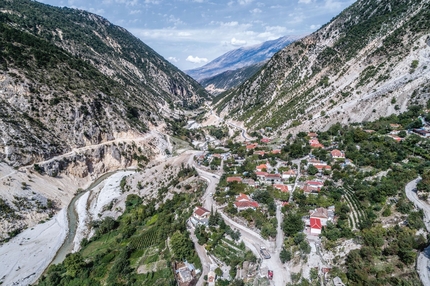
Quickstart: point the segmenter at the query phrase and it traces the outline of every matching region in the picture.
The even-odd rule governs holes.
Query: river
[[[76,211],[76,207],[75,204],[78,199],[84,194],[89,191],[90,191],[103,181],[114,174],[118,172],[124,170],[117,170],[117,171],[105,173],[94,181],[87,189],[75,195],[75,196],[71,201],[67,208],[68,228],[68,233],[64,242],[57,252],[55,256],[50,265],[57,264],[63,262],[67,254],[71,253],[75,244],[73,242],[75,237],[78,224],[78,215]]]

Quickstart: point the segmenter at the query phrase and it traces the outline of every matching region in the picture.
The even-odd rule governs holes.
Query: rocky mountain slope
[[[0,160],[16,166],[38,162],[83,146],[96,144],[131,135],[136,136],[144,133],[153,126],[163,123],[165,114],[160,114],[160,110],[191,108],[198,106],[208,94],[198,83],[172,65],[143,43],[124,29],[110,23],[102,17],[80,10],[54,7],[27,0],[9,0],[0,2],[0,102]]]
[[[234,71],[243,72],[242,68],[260,65],[272,57],[277,52],[299,38],[295,36],[286,36],[278,39],[264,42],[260,44],[246,47],[242,47],[238,49],[230,51],[210,62],[202,67],[186,71],[185,72],[200,82],[203,86],[207,86],[203,82],[207,79],[214,78],[214,77],[228,71],[230,76]],[[222,83],[219,87],[222,88]]]
[[[245,121],[246,125],[255,128],[271,127],[276,129],[301,128],[325,129],[335,122],[360,122],[404,111],[409,104],[422,103],[429,98],[430,88],[430,21],[430,6],[428,0],[415,1],[407,0],[387,1],[359,0],[316,32],[288,46],[278,53],[255,75],[242,85],[217,97],[214,101],[217,110],[236,119]]]
[[[228,70],[214,76],[200,80],[200,84],[205,87],[206,90],[213,95],[217,95],[227,90],[238,86],[244,82],[251,77],[261,69],[267,61],[262,62],[240,68],[233,70]]]

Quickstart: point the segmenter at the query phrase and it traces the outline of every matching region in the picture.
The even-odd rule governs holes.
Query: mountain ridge
[[[163,106],[168,110],[174,108],[178,111],[199,106],[208,95],[204,89],[190,77],[175,67],[138,39],[123,28],[113,25],[104,18],[85,11],[67,8],[59,8],[27,0],[11,0],[0,3],[0,12],[2,33],[1,37],[0,62],[2,66],[0,86],[2,105],[0,159],[14,165],[27,164],[47,159],[53,156],[67,152],[74,148],[108,141],[128,132],[141,134],[171,118],[160,112]]]
[[[303,127],[324,129],[337,122],[354,122],[373,119],[406,110],[407,105],[424,102],[429,97],[429,87],[425,80],[429,78],[428,61],[428,32],[430,28],[427,22],[429,1],[357,1],[338,16],[314,33],[288,46],[278,53],[255,75],[244,84],[214,99],[214,104],[218,111],[225,115],[232,114],[233,118],[244,121],[247,126],[257,129],[267,127],[283,130],[297,130]]]
[[[201,67],[194,69],[184,71],[198,81],[208,78],[210,78],[227,71],[231,71],[263,62],[267,60],[275,53],[284,47],[300,37],[301,36],[285,36],[277,39],[250,46],[239,48],[228,52],[215,59],[209,63]]]

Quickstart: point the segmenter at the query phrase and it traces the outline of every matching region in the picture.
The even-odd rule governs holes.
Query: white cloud
[[[128,13],[132,15],[141,13],[141,10],[132,10]]]
[[[252,10],[250,10],[250,13],[255,14],[261,13],[263,11],[260,9],[256,8]]]
[[[310,29],[315,30],[321,27],[321,25],[319,24],[312,24],[310,27]]]
[[[231,45],[236,46],[242,46],[246,44],[248,42],[244,40],[239,40],[235,38],[232,38],[230,42]]]
[[[162,2],[159,0],[145,0],[144,3],[147,4],[159,4]]]
[[[186,58],[187,59],[185,60],[190,62],[199,64],[208,62],[208,59],[206,58],[201,58],[197,56],[195,57],[191,55],[190,55]]]
[[[102,15],[105,11],[106,10],[102,9],[89,8],[88,11],[90,11],[90,12],[98,15]],[[86,10],[85,8],[84,10]]]
[[[171,63],[172,62],[176,63],[180,60],[175,57],[168,57],[168,59]]]
[[[313,2],[312,0],[299,0],[298,3],[300,3],[309,4]]]
[[[249,4],[253,2],[253,0],[238,0],[238,3],[241,5],[245,5]]]
[[[188,37],[192,36],[192,33],[184,31],[180,31],[178,34],[179,37]]]

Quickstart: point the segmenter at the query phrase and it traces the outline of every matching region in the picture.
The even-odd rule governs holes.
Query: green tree
[[[308,169],[307,170],[308,174],[311,175],[316,175],[318,173],[318,169],[313,165],[309,165]]]
[[[304,229],[304,223],[300,214],[291,212],[285,216],[283,223],[282,228],[286,236],[293,236]]]
[[[286,248],[282,248],[281,252],[280,253],[280,259],[282,263],[284,263],[290,261],[292,257],[292,255],[290,251],[285,249]]]
[[[176,231],[171,237],[170,242],[174,254],[174,258],[178,260],[182,260],[191,257],[192,249],[193,251],[193,246],[192,242],[188,237],[190,236],[182,233],[178,231]]]

